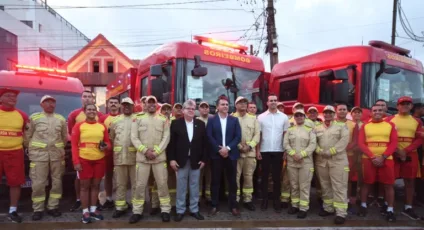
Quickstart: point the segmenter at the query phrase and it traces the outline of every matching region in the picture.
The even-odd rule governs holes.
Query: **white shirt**
[[[222,146],[225,147],[226,147],[226,142],[225,144],[226,135],[225,137],[226,131],[227,122],[228,114],[225,118],[221,118],[221,117],[218,113],[218,115],[220,119],[221,126],[222,136]]]
[[[185,121],[185,122],[187,130],[188,137],[190,142],[192,141],[194,129],[193,124],[194,123],[193,120],[190,122],[186,120]],[[188,155],[190,156],[190,149]]]
[[[287,131],[289,127],[289,120],[287,115],[277,110],[277,113],[272,113],[268,110],[258,116],[258,121],[260,125],[262,135],[260,149],[261,152],[283,152],[283,132]]]

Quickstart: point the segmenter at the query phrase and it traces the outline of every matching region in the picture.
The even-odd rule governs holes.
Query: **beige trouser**
[[[133,206],[133,214],[142,214],[145,201],[145,192],[148,185],[150,173],[151,169],[153,171],[154,179],[157,185],[158,189],[158,193],[161,210],[161,212],[170,213],[171,208],[167,182],[168,178],[167,164],[164,162],[153,164],[137,163],[136,170],[136,182],[135,195],[132,200]]]
[[[131,191],[132,197],[134,197],[136,184],[136,165],[115,165],[114,168],[114,174],[116,185],[116,196],[115,205],[117,210],[125,210],[128,208],[126,198],[128,183],[129,181],[131,185]]]
[[[301,168],[293,167],[287,167],[288,173],[290,178],[291,200],[292,207],[298,208],[303,211],[308,211],[309,207],[310,194],[310,190],[312,178],[314,174],[314,169],[313,164],[303,164]]]
[[[168,190],[170,197],[170,202],[171,206],[176,206],[176,175],[174,170],[170,167],[168,167],[168,183],[167,181],[168,186]],[[157,184],[155,181],[154,184],[152,191],[152,195],[151,199],[152,203],[152,208],[159,208],[160,204],[159,199],[157,188]]]
[[[348,165],[344,165],[334,165],[330,167],[326,166],[327,167],[317,166],[316,168],[319,181],[321,185],[323,204],[324,210],[328,212],[332,212],[336,211],[336,215],[342,217],[346,217],[347,213],[347,205],[348,207],[347,197],[348,179],[349,169]]]
[[[280,198],[281,202],[289,202],[291,193],[290,187],[290,176],[287,169],[288,168],[286,162],[284,161],[282,170],[281,181],[281,196]]]
[[[243,202],[245,203],[252,202],[253,186],[253,174],[256,167],[256,159],[251,157],[247,157],[243,158],[239,158],[237,161],[237,172],[236,177],[238,191],[237,189],[237,202],[239,202],[241,193],[240,182],[241,175],[243,174],[243,190],[242,188],[243,194]]]
[[[32,196],[33,206],[34,212],[40,212],[44,211],[45,202],[46,196],[45,191],[45,187],[49,184],[48,177],[50,172],[52,182],[52,186],[48,200],[47,209],[50,210],[57,209],[59,205],[59,201],[62,196],[62,177],[64,173],[65,169],[65,161],[50,161],[42,162],[34,161],[30,163],[30,170],[29,175],[32,182]]]
[[[205,196],[206,200],[211,201],[211,193],[210,189],[211,183],[211,166],[210,162],[208,162],[204,165],[206,166],[201,170],[199,186],[200,193],[202,192],[203,184],[204,182],[205,184]]]

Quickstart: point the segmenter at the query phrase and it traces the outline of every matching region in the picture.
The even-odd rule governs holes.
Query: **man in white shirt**
[[[262,192],[263,200],[261,206],[261,210],[266,210],[268,206],[268,177],[270,172],[270,168],[272,168],[273,191],[274,209],[277,213],[281,213],[281,203],[280,201],[281,185],[280,179],[282,167],[282,159],[284,150],[283,147],[283,136],[289,127],[289,121],[288,116],[277,110],[277,96],[269,94],[267,103],[268,110],[258,116],[258,120],[261,128],[261,133],[260,152],[257,153],[257,159],[262,161]]]

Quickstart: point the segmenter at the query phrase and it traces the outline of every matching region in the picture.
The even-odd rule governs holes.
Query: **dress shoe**
[[[231,214],[236,217],[240,217],[241,216],[240,212],[237,208],[233,208],[231,211]]]
[[[190,217],[191,216],[198,220],[204,220],[204,216],[201,215],[200,212],[196,212],[198,213],[190,213]]]
[[[261,209],[262,211],[266,211],[268,207],[268,201],[267,200],[263,200],[261,204]]]
[[[138,222],[144,217],[140,214],[134,214],[130,217],[129,222],[131,224],[133,224]]]
[[[209,211],[208,216],[214,216],[220,211],[218,209],[214,207],[215,208],[213,208]]]
[[[246,202],[248,203],[244,203],[244,207],[249,210],[251,211],[255,211],[255,207],[253,203],[254,202]]]
[[[163,222],[170,222],[170,214],[168,213],[163,212],[162,214],[161,212],[161,217]]]
[[[183,221],[181,220],[184,218],[184,214],[177,213],[175,217],[174,216],[174,221],[177,222]]]

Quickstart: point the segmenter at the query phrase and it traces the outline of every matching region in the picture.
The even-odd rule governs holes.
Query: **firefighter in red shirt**
[[[398,114],[388,118],[386,120],[390,121],[395,124],[398,134],[398,144],[395,155],[395,177],[404,179],[405,187],[405,194],[406,198],[405,203],[405,207],[402,212],[402,214],[414,220],[420,219],[420,217],[416,214],[412,208],[415,186],[415,180],[419,175],[419,163],[417,149],[422,143],[422,138],[419,136],[422,129],[422,122],[418,119],[413,117],[410,113],[412,106],[412,97],[403,96],[398,99],[397,104]]]
[[[16,223],[21,223],[22,219],[17,212],[17,206],[21,191],[21,186],[25,181],[23,140],[24,136],[23,134],[29,117],[21,111],[15,108],[19,92],[20,91],[6,88],[0,88],[0,177],[1,179],[4,172],[10,189],[10,205],[8,219]]]
[[[394,164],[392,154],[396,150],[398,137],[395,126],[393,123],[383,120],[383,110],[380,106],[374,105],[372,108],[372,120],[369,122],[363,125],[359,132],[358,144],[363,153],[363,158],[362,162],[364,175],[363,178],[363,185],[361,189],[361,207],[359,212],[359,216],[365,217],[367,213],[367,204],[366,202],[370,186],[376,182],[383,184],[388,205],[387,209],[386,218],[389,222],[393,222],[396,220],[393,209],[394,199],[394,190],[393,186],[395,181],[394,168]]]
[[[72,111],[69,115],[67,121],[68,125],[68,129],[69,135],[72,135],[72,130],[76,123],[82,122],[86,120],[86,116],[83,108],[85,106],[88,104],[93,104],[94,102],[94,97],[92,92],[87,90],[82,93],[82,94],[81,98],[83,107]],[[69,210],[71,211],[75,211],[80,209],[81,207],[80,194],[79,195],[80,189],[80,182],[78,178],[76,178],[75,181],[75,188],[76,198],[77,200],[73,207]],[[103,116],[103,114],[99,112],[97,112],[96,120],[100,120],[98,119]]]
[[[106,150],[111,146],[108,134],[108,131],[105,125],[96,121],[97,110],[96,106],[92,104],[84,105],[84,111],[86,115],[86,120],[75,125],[72,131],[72,137],[71,141],[72,147],[72,158],[75,170],[77,171],[77,177],[80,179],[81,189],[80,193],[83,212],[82,219],[81,219],[83,223],[90,223],[91,219],[102,220],[104,219],[95,205],[98,199],[100,183],[105,174],[105,154],[110,153]],[[89,210],[89,204],[91,205]]]
[[[112,199],[113,181],[113,171],[114,167],[113,156],[113,151],[109,150],[110,152],[105,156],[106,168],[105,179],[104,183],[106,195],[106,200],[104,204],[102,206],[103,209],[113,209],[114,207],[114,202]],[[109,114],[102,116],[99,121],[105,125],[108,131],[113,120],[121,113],[119,113],[120,103],[119,99],[115,97],[113,97],[108,100],[107,105],[107,106],[109,110]]]

